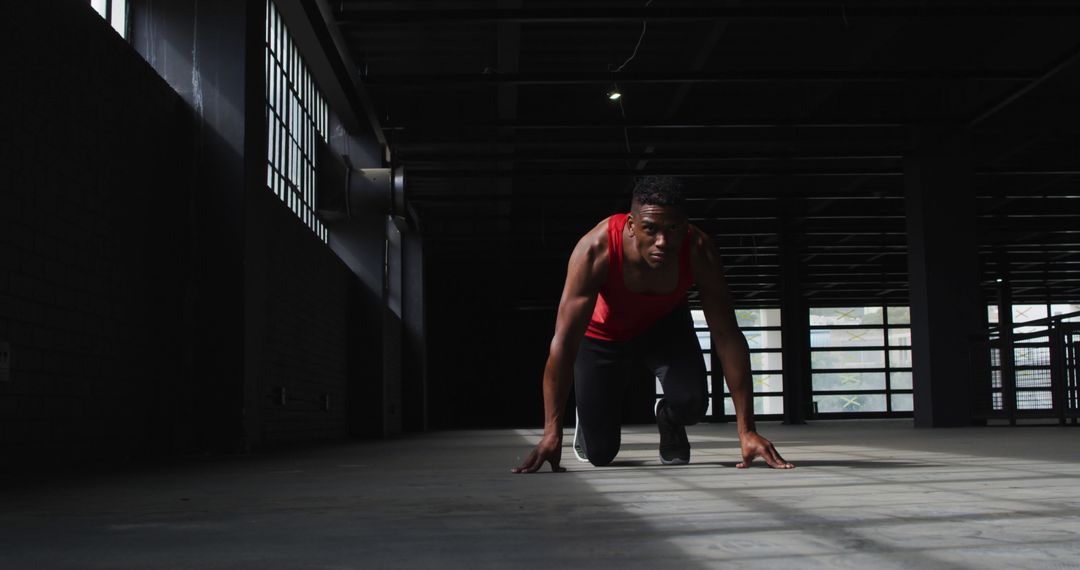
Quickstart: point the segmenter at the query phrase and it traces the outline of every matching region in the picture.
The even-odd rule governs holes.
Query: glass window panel
[[[992,376],[992,388],[999,389],[1002,387],[1002,374],[1001,370],[992,370],[991,374]]]
[[[1049,367],[1044,369],[1024,369],[1015,371],[1016,388],[1048,388],[1052,385]]]
[[[711,399],[710,399],[707,406],[706,415],[708,416],[712,416],[713,414],[713,403]]]
[[[890,382],[890,388],[896,390],[908,390],[913,389],[912,378],[912,372],[889,372]]]
[[[829,330],[811,330],[811,347],[884,347],[884,333],[881,329],[831,329]]]
[[[777,414],[783,414],[783,401],[781,396],[763,396],[754,398],[754,415]],[[731,416],[736,415],[733,403],[731,398],[724,398],[724,415]]]
[[[993,348],[990,350],[991,356],[991,366],[997,367],[1001,366],[1000,359],[1000,348]]]
[[[889,368],[912,368],[912,352],[909,348],[908,350],[889,350]]]
[[[748,330],[743,332],[750,349],[777,349],[781,348],[782,338],[782,333],[778,330]]]
[[[693,321],[695,329],[707,329],[707,322],[704,316],[704,312],[701,310],[691,310],[691,314]]]
[[[888,339],[890,347],[911,346],[911,328],[894,328],[890,327],[888,330]]]
[[[913,395],[909,394],[896,394],[891,396],[891,404],[893,412],[909,412],[913,411]]]
[[[1051,315],[1053,316],[1072,313],[1076,312],[1080,312],[1080,304],[1055,304],[1051,306]],[[1071,318],[1064,319],[1065,322],[1080,322],[1080,316],[1070,317]]]
[[[814,391],[840,391],[863,390],[885,390],[885,373],[877,372],[847,372],[845,373],[812,373],[812,386]]]
[[[750,353],[751,367],[752,371],[782,370],[782,354],[778,352],[754,352]]]
[[[107,17],[106,12],[107,4],[107,0],[92,0],[91,3],[93,9],[103,17]]]
[[[745,309],[736,309],[735,312],[737,323],[740,327],[777,327],[781,326],[781,313],[779,308],[747,308]]]
[[[783,414],[783,400],[782,396],[762,396],[754,398],[754,415],[779,414]]]
[[[992,406],[994,410],[1003,410],[1003,402],[1002,393],[997,392],[992,394]]]
[[[995,324],[999,322],[999,313],[997,305],[987,305],[987,313],[988,323]]]
[[[834,369],[883,368],[885,364],[884,350],[850,351],[832,351],[816,350],[811,352],[811,369]]]
[[[814,400],[817,404],[819,412],[824,413],[886,412],[885,396],[881,394],[837,394],[835,395],[820,395],[814,396]]]
[[[760,392],[778,392],[783,390],[783,378],[782,374],[753,374],[753,390],[755,393]]]
[[[1022,305],[1013,305],[1013,322],[1017,324],[1033,320],[1045,318],[1048,316],[1047,310],[1047,306],[1040,304],[1036,305],[1032,304],[1026,304]]]
[[[664,393],[662,384],[659,379],[660,378],[654,378],[655,380],[655,393],[659,395],[661,395]]]
[[[810,326],[857,325],[879,325],[883,323],[882,307],[847,307],[843,308],[810,308]]]
[[[698,340],[699,346],[702,350],[706,350],[710,349],[711,345],[711,337],[709,332],[701,331],[697,331],[696,333]]]
[[[127,24],[127,0],[112,0],[112,10],[111,23],[113,27],[122,37],[126,38]]]
[[[782,326],[781,314],[782,315],[781,309],[777,308],[765,308],[763,309],[759,309],[761,326],[776,327]]]
[[[889,325],[906,324],[910,324],[910,311],[909,307],[887,307],[887,317]]]
[[[1014,349],[1014,364],[1017,366],[1037,366],[1041,365],[1045,366],[1049,365],[1049,347],[1018,347]]]
[[[1019,392],[1016,394],[1017,402],[1016,408],[1020,410],[1047,409],[1052,408],[1052,399],[1050,391],[1033,391],[1029,392]]]
[[[712,372],[712,358],[710,352],[704,352],[703,355],[705,366],[707,372]]]

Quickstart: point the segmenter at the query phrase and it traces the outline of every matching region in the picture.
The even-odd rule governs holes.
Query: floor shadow
[[[938,463],[882,460],[801,460],[796,462],[796,467],[837,467],[861,469],[883,469],[906,468],[928,468],[943,467],[946,465]]]
[[[858,469],[885,469],[908,468],[926,468],[945,467],[939,463],[932,463],[897,461],[851,460],[797,460],[792,462],[798,468],[836,467]],[[735,468],[739,461],[732,461],[692,461],[691,465],[709,465]],[[749,468],[770,468],[764,460],[756,458]]]
[[[901,461],[850,460],[803,460],[795,462],[797,468],[810,468],[835,467],[857,469],[939,468],[946,466],[939,463]],[[617,459],[604,467],[643,467],[672,468],[681,466],[670,466],[661,464],[658,459]],[[692,461],[688,466],[713,466],[735,468],[739,461],[735,460],[721,461]],[[759,458],[754,461],[750,468],[772,468]]]

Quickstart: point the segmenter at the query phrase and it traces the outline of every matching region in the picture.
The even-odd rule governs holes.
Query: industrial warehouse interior
[[[4,180],[0,198],[0,568],[958,568],[1080,568],[1080,105],[1080,4],[1071,1],[871,0],[46,0],[5,5],[2,54],[9,102],[2,112]],[[592,331],[617,311],[611,280],[576,310],[582,247],[599,227],[608,253],[623,253],[602,271],[641,298],[665,296],[631,288],[637,270],[672,276],[702,388],[700,418],[674,421],[689,442],[688,463],[664,455],[677,395],[670,366],[626,366],[603,409],[622,425],[614,460],[597,461],[577,342],[610,342]],[[685,254],[646,262],[643,206],[686,215]],[[658,181],[681,186],[681,203],[631,201],[636,188]],[[795,469],[746,450],[760,435]],[[609,340],[631,352],[661,345]],[[715,259],[724,287],[700,264]],[[604,220],[630,212],[625,226]]]

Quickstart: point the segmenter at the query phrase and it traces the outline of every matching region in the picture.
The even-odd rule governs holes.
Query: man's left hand
[[[735,466],[741,469],[749,467],[756,457],[761,457],[770,467],[778,469],[790,469],[795,467],[795,465],[784,460],[770,441],[754,432],[750,432],[740,435],[741,452],[743,461]]]

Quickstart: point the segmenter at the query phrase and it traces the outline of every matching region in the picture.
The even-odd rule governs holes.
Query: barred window
[[[267,186],[325,243],[328,238],[327,230],[316,214],[316,144],[318,139],[327,142],[328,120],[328,107],[322,95],[315,84],[274,3],[268,0],[265,27],[265,56],[267,139]]]
[[[811,308],[809,313],[812,381],[812,395],[821,413],[864,413],[886,415],[912,413],[913,407],[910,312],[907,306],[871,307]]]
[[[90,4],[94,10],[102,16],[110,25],[117,32],[126,39],[128,35],[127,30],[127,14],[128,4],[127,0],[91,0]]]
[[[749,345],[752,374],[754,414],[760,416],[778,416],[783,414],[783,381],[781,331],[781,312],[779,308],[740,308],[735,310],[736,319]],[[709,401],[706,416],[712,418],[723,416],[735,417],[734,405],[713,351],[708,325],[702,310],[691,310],[694,326],[706,366]],[[723,410],[713,410],[714,393],[716,401],[723,397]],[[662,384],[656,379],[656,398],[660,399],[663,394]]]

